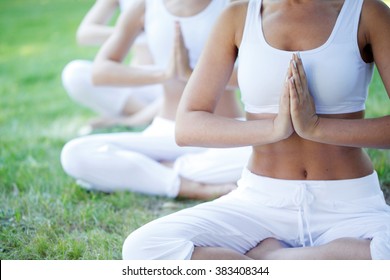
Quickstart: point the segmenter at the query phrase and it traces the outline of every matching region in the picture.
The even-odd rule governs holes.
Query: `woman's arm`
[[[124,117],[111,117],[99,118],[89,123],[92,129],[98,129],[115,126],[116,125],[131,127],[144,126],[150,124],[158,113],[161,107],[162,103],[162,98],[158,98],[158,99],[151,103],[141,110],[131,115]]]
[[[175,26],[175,37],[174,48],[171,60],[171,71],[173,75],[182,81],[187,83],[192,75],[193,70],[190,66],[190,63],[188,51],[185,45],[184,38],[182,34],[181,27],[178,21]],[[238,89],[237,71],[237,67],[235,67],[231,76],[227,84],[227,90],[234,90]]]
[[[118,0],[97,0],[90,10],[86,14],[77,30],[76,37],[78,44],[85,45],[98,46],[104,43],[109,36],[113,33],[114,27],[108,25],[109,20],[113,17],[114,13],[118,7]]]
[[[336,119],[320,117],[316,120],[312,118],[313,115],[308,112],[304,113],[308,107],[304,103],[305,98],[298,98],[298,96],[293,94],[291,99],[292,103],[291,107],[293,123],[295,131],[302,137],[310,140],[327,144],[356,147],[390,148],[390,115],[377,118],[367,119]],[[371,1],[365,1],[359,29],[365,31],[366,47],[372,50],[372,57],[375,62],[389,97],[390,95],[390,57],[389,53],[390,47],[390,10],[384,3],[375,0]],[[302,68],[300,72],[301,79],[305,80],[304,72],[301,63],[297,60],[298,68]],[[293,86],[291,91],[294,92]],[[303,94],[306,91],[302,90]]]
[[[132,6],[120,15],[113,34],[109,38],[100,49],[94,61],[93,72],[93,80],[94,84],[99,85],[130,86],[154,84],[164,82],[167,78],[167,71],[162,70],[149,67],[143,67],[129,66],[122,63],[128,53],[136,38],[143,29],[144,25],[145,4],[145,0],[133,0]]]
[[[219,99],[224,92],[232,73],[237,55],[237,47],[240,43],[243,26],[245,19],[247,3],[239,3],[231,6],[224,11],[215,25],[200,59],[185,89],[178,109],[176,121],[176,140],[179,145],[186,146],[225,147],[256,145],[276,142],[290,136],[292,132],[289,109],[288,91],[282,96],[281,111],[276,119],[270,119],[247,121],[241,121],[217,116],[213,114]]]

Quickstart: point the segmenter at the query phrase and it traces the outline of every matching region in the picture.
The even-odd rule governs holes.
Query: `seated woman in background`
[[[196,206],[153,221],[129,235],[123,246],[123,258],[128,259],[390,259],[390,208],[385,202],[376,173],[368,156],[362,148],[367,147],[382,149],[390,149],[390,115],[369,119],[364,118],[365,104],[375,62],[388,94],[390,94],[390,9],[378,0],[325,0],[291,1],[251,0],[234,4],[224,12],[217,22],[202,56],[185,90],[177,115],[176,137],[178,144],[183,146],[232,147],[252,145],[253,151],[236,190],[219,199]],[[248,121],[239,121],[215,115],[215,109],[238,56],[238,79]]]
[[[134,126],[148,125],[156,114],[160,105],[159,101],[162,95],[163,90],[161,85],[129,86],[116,86],[115,84],[107,86],[101,85],[95,85],[92,80],[92,61],[84,60],[74,60],[67,64],[62,73],[62,80],[64,88],[70,97],[76,102],[98,113],[100,116],[90,121],[88,125],[84,127],[80,130],[81,134],[89,133],[93,129],[117,125]],[[76,37],[78,44],[86,46],[101,46],[109,37],[114,31],[115,27],[110,25],[118,9],[122,13],[134,4],[132,0],[97,0],[85,16],[78,28]],[[148,48],[146,41],[145,35],[142,31],[132,46],[131,57],[131,65],[149,67],[153,65],[153,59]]]
[[[128,132],[90,135],[72,140],[66,144],[62,151],[61,162],[65,172],[76,179],[80,185],[90,189],[107,192],[122,191],[132,191],[152,195],[160,195],[170,197],[184,197],[196,199],[209,199],[221,196],[236,188],[236,183],[249,156],[251,147],[243,147],[224,149],[215,149],[180,147],[175,142],[174,135],[176,110],[189,76],[196,64],[210,32],[210,28],[231,0],[137,0],[119,19],[114,32],[99,51],[94,63],[93,81],[100,85],[119,85],[123,86],[155,84],[162,83],[164,87],[163,100],[160,111],[151,124],[142,132]],[[145,29],[147,39],[156,67],[152,69],[125,65],[123,61],[136,38]],[[233,119],[242,117],[242,110],[235,93],[236,79],[233,74],[229,84],[223,92],[216,110],[218,115]]]

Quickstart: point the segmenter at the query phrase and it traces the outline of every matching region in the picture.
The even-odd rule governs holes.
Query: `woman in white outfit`
[[[128,259],[390,259],[390,208],[385,202],[376,173],[363,147],[390,149],[390,115],[364,120],[365,102],[375,62],[388,94],[390,94],[390,9],[379,0],[303,0],[248,0],[229,7],[218,20],[203,54],[185,90],[177,115],[176,138],[179,144],[185,146],[235,147],[253,145],[253,152],[236,190],[216,200],[195,206],[151,222],[129,235],[123,246],[123,258]],[[243,122],[216,116],[214,109],[238,56],[238,79],[247,119]]]
[[[243,147],[228,149],[185,148],[176,145],[174,135],[176,109],[187,80],[195,65],[207,39],[210,29],[221,12],[229,4],[229,0],[136,0],[131,8],[121,15],[114,33],[102,47],[96,58],[94,68],[94,81],[101,85],[139,85],[163,83],[164,87],[163,101],[160,112],[149,127],[141,133],[116,133],[88,136],[75,139],[66,144],[62,151],[61,160],[64,170],[85,187],[108,192],[125,190],[154,195],[173,197],[179,196],[192,198],[207,199],[217,197],[230,191],[236,187],[236,183],[250,154],[250,147]],[[145,30],[146,35],[156,68],[152,69],[129,67],[122,62],[133,42],[141,31]],[[241,107],[237,100],[234,90],[235,79],[233,74],[229,89],[224,90],[216,110],[219,115],[230,118],[241,118]]]
[[[115,125],[135,126],[148,124],[156,114],[159,104],[158,100],[162,95],[163,90],[161,85],[155,85],[119,87],[114,85],[106,86],[98,86],[93,83],[92,78],[92,61],[84,60],[74,60],[67,64],[62,73],[62,80],[64,88],[70,97],[76,102],[98,113],[100,117],[96,118],[90,122],[89,130],[96,128]],[[82,21],[77,31],[77,41],[80,45],[89,46],[101,46],[113,32],[115,27],[109,24],[118,9],[122,12],[132,5],[132,0],[97,0],[85,16]],[[131,65],[145,66],[153,64],[153,60],[147,46],[145,35],[142,32],[137,38],[132,48],[132,52]]]

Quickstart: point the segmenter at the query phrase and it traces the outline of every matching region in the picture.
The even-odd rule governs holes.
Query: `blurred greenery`
[[[57,0],[53,1],[11,0],[2,0],[0,6],[0,107],[0,259],[121,259],[121,250],[123,241],[131,231],[151,220],[182,208],[193,205],[194,201],[174,200],[131,193],[104,194],[85,191],[76,185],[73,180],[63,173],[59,160],[60,151],[65,143],[76,136],[79,128],[93,116],[91,112],[73,103],[66,94],[61,83],[61,72],[65,65],[73,59],[93,59],[97,49],[78,47],[75,41],[75,31],[85,13],[93,4],[94,0]]]

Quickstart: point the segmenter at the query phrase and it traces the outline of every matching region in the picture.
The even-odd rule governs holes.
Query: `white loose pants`
[[[155,100],[163,95],[163,89],[162,85],[139,86],[129,87],[97,86],[92,83],[92,62],[85,60],[75,60],[66,65],[62,73],[62,82],[65,89],[69,96],[76,102],[104,116],[120,116],[127,101],[130,96],[134,97],[142,103],[148,104]]]
[[[251,151],[251,147],[224,149],[211,149],[192,147],[179,147],[176,143],[174,137],[174,122],[156,117],[152,124],[144,131],[140,133],[115,133],[84,136],[70,141],[64,147],[61,154],[61,160],[62,166],[66,173],[79,181],[80,185],[93,189],[108,192],[127,190],[146,194],[176,197],[179,191],[180,177],[203,183],[216,184],[233,183],[238,180],[249,158]],[[173,168],[166,167],[159,162],[174,162]]]
[[[158,219],[129,234],[123,245],[123,259],[190,259],[195,246],[200,247],[222,247],[231,249],[244,254],[258,245],[260,241],[270,237],[280,240],[292,247],[315,246],[328,243],[333,240],[344,237],[371,239],[371,254],[373,259],[390,259],[390,208],[385,202],[376,173],[362,178],[347,180],[325,181],[295,181],[274,179],[256,175],[245,169],[238,183],[238,188],[230,193],[214,201],[201,204]]]

